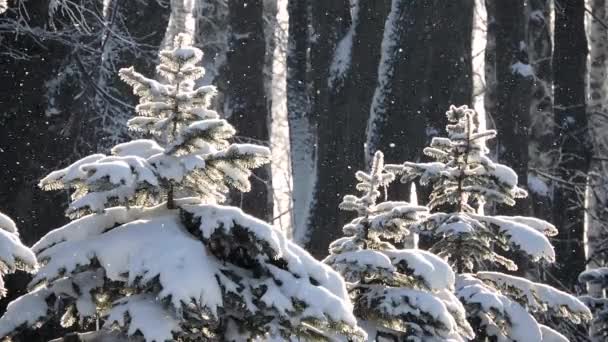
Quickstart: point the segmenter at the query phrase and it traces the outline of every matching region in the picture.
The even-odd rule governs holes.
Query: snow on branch
[[[355,211],[358,216],[342,228],[346,236],[330,243],[330,254],[324,261],[340,273],[347,282],[352,300],[355,305],[354,311],[360,321],[365,322],[370,338],[377,339],[381,336],[397,339],[407,336],[424,339],[430,336],[439,340],[452,339],[461,341],[474,335],[466,320],[463,306],[453,294],[455,276],[449,265],[439,257],[431,253],[415,249],[398,249],[391,243],[402,241],[416,225],[428,215],[428,209],[402,201],[386,201],[380,201],[384,189],[395,179],[395,175],[384,167],[383,153],[377,151],[374,156],[370,172],[358,171],[354,174],[358,182],[356,188],[362,195],[346,195],[339,207],[343,210]]]
[[[15,222],[11,218],[0,212],[0,297],[6,296],[6,291],[3,278],[5,274],[14,272],[17,270],[21,270],[29,272],[34,272],[37,267],[37,262],[36,257],[32,251],[21,242]]]
[[[57,313],[65,326],[94,319],[100,310],[107,329],[119,329],[129,336],[140,333],[148,341],[163,341],[177,336],[188,337],[198,331],[200,325],[207,326],[211,334],[230,320],[242,322],[262,336],[271,331],[286,338],[294,329],[305,335],[314,331],[339,332],[350,336],[363,334],[356,326],[344,284],[339,275],[309,255],[267,224],[245,214],[240,209],[213,205],[196,205],[181,201],[181,216],[161,205],[154,208],[111,208],[102,215],[92,214],[71,223],[62,229],[50,233],[36,245],[42,265],[30,284],[31,292],[15,302],[0,322],[0,331],[6,336],[23,327],[43,323],[54,315],[54,302],[60,300],[65,312]],[[130,289],[126,294],[112,290],[117,284]],[[29,317],[18,314],[23,309],[30,309]],[[195,316],[200,323],[192,324]],[[101,297],[106,304],[100,306]],[[263,317],[276,317],[269,321]]]
[[[456,291],[457,295],[466,306],[468,315],[476,318],[480,322],[480,326],[483,330],[486,336],[494,337],[499,340],[526,341],[542,341],[542,333],[537,321],[525,308],[515,301],[486,285],[480,280],[469,274],[462,274],[457,277],[456,286]]]
[[[524,278],[504,274],[495,272],[477,272],[476,277],[500,289],[509,296],[513,298],[534,312],[548,312],[552,315],[561,318],[566,318],[576,323],[587,321],[591,319],[591,313],[586,305],[574,296],[544,284],[533,282]]]

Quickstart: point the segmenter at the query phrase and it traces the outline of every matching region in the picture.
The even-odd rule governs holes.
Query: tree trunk
[[[313,36],[310,44],[312,100],[311,114],[317,134],[316,145],[316,165],[314,185],[310,206],[310,213],[304,226],[310,237],[306,245],[311,253],[318,257],[326,256],[328,243],[342,234],[340,230],[343,222],[338,213],[338,203],[344,194],[339,179],[344,178],[347,171],[345,163],[346,158],[334,159],[337,152],[344,153],[343,136],[339,133],[344,122],[336,122],[338,118],[331,118],[336,114],[331,111],[333,98],[329,83],[330,70],[339,41],[344,38],[351,24],[350,4],[348,0],[338,1],[311,1],[311,20]]]
[[[574,288],[578,274],[585,269],[584,236],[584,222],[583,193],[581,189],[585,185],[589,166],[590,154],[585,94],[586,80],[587,45],[584,23],[584,0],[561,1],[561,6],[555,6],[555,20],[553,68],[556,134],[559,139],[560,158],[558,166],[559,176],[564,183],[560,184],[555,196],[554,213],[554,221],[560,232],[556,240],[555,247],[559,271],[554,273],[559,277],[559,281],[569,288]]]
[[[550,0],[531,0],[527,8],[528,28],[527,41],[530,63],[534,70],[535,80],[532,91],[532,98],[530,106],[530,142],[528,150],[528,189],[532,207],[533,216],[545,220],[552,221],[552,181],[545,176],[555,164],[555,160],[553,156],[555,135],[552,89],[552,54]]]
[[[387,163],[400,163],[406,160],[418,161],[427,139],[426,122],[424,106],[430,95],[425,82],[430,79],[431,55],[429,51],[431,2],[427,1],[411,2],[393,0],[390,12],[385,24],[377,82],[369,117],[367,132],[367,154],[368,160],[376,150],[383,150]],[[389,189],[389,198],[396,200],[408,200],[409,186],[395,182]],[[416,240],[412,238],[403,243],[408,247],[413,247]],[[423,194],[425,188],[419,188]]]
[[[591,0],[591,9],[594,17],[589,19],[589,41],[590,45],[589,58],[589,87],[590,93],[587,113],[593,147],[594,156],[591,160],[586,192],[587,214],[586,249],[587,269],[605,266],[608,260],[606,253],[600,252],[608,240],[607,228],[608,216],[608,161],[608,138],[605,133],[608,128],[608,121],[606,116],[608,109],[607,83],[608,55],[608,32],[603,25],[608,21],[608,14],[606,8],[606,0]],[[597,297],[604,297],[602,286],[588,284],[588,294]]]
[[[487,16],[494,19],[493,23],[495,32],[495,66],[496,106],[490,114],[493,118],[498,134],[495,141],[498,161],[513,168],[519,178],[519,183],[525,187],[527,183],[530,116],[530,108],[531,96],[534,79],[533,69],[529,63],[528,52],[525,44],[527,19],[524,0],[515,0],[511,1],[497,1],[487,8],[495,11]],[[501,212],[525,214],[529,214],[529,203],[522,198],[513,208],[503,208]]]
[[[263,20],[263,0],[246,1],[230,0],[228,4],[230,29],[226,68],[227,78],[227,87],[225,96],[224,113],[237,130],[237,140],[242,144],[252,140],[263,145],[269,146],[270,111],[267,104],[268,97],[266,93],[264,71],[266,48]],[[255,169],[251,180],[252,188],[249,193],[236,193],[231,196],[234,205],[240,207],[246,212],[264,220],[269,221],[272,217],[273,202],[271,195],[271,179],[270,165]]]
[[[287,102],[292,176],[293,181],[292,190],[292,215],[293,219],[292,234],[294,240],[301,245],[305,245],[309,240],[308,221],[315,179],[316,139],[315,119],[312,115],[311,106],[311,95],[309,91],[311,79],[310,69],[311,65],[309,50],[311,44],[309,27],[311,23],[310,2],[305,0],[288,0],[289,26],[287,60]]]
[[[162,48],[172,48],[174,40],[177,35],[181,33],[187,33],[194,36],[196,26],[195,13],[195,0],[170,0],[170,8],[171,12],[162,43]]]
[[[194,18],[196,23],[196,27],[194,38],[195,43],[204,53],[202,65],[205,69],[205,74],[201,82],[202,84],[209,85],[214,84],[218,89],[218,94],[214,100],[214,104],[215,108],[223,108],[223,95],[226,90],[226,80],[222,72],[225,66],[228,47],[228,4],[223,1],[206,0],[196,1]]]
[[[480,0],[485,1],[486,19],[486,41],[484,53],[484,78],[485,82],[484,97],[485,121],[485,125],[487,129],[494,129],[496,125],[494,115],[496,111],[498,100],[497,101],[496,56],[496,33],[497,35],[495,12],[496,14],[496,2],[493,0]],[[488,146],[490,149],[490,156],[495,159],[498,154],[494,143],[493,146]]]
[[[329,107],[327,112],[319,118],[318,139],[319,148],[318,179],[314,210],[311,219],[312,236],[311,245],[316,249],[315,255],[326,255],[328,244],[333,240],[343,235],[342,226],[354,217],[338,208],[345,194],[353,194],[357,192],[355,188],[356,180],[354,176],[355,171],[367,169],[364,151],[366,128],[378,73],[378,64],[380,60],[380,50],[386,18],[391,6],[390,0],[378,1],[358,1],[352,11],[352,22],[351,26],[340,42],[333,57],[329,79]],[[350,45],[350,53],[346,51]]]
[[[432,36],[424,45],[414,47],[430,49],[430,62],[426,60],[430,74],[428,79],[421,78],[428,90],[429,99],[419,98],[425,108],[423,113],[427,118],[428,143],[432,137],[444,134],[447,123],[445,113],[451,104],[459,106],[465,104],[472,108],[473,77],[472,72],[472,42],[474,1],[468,0],[456,0],[452,1],[434,0],[432,6],[432,12],[428,13],[427,17],[430,21]],[[415,66],[409,71],[415,74]]]
[[[423,158],[422,151],[432,136],[440,135],[445,129],[447,123],[445,113],[451,104],[470,104],[472,97],[472,79],[471,46],[473,15],[473,4],[469,1],[444,2],[427,0],[414,2],[394,0],[384,31],[377,86],[371,108],[367,132],[367,153],[368,157],[378,149],[384,151],[386,162],[391,163],[400,163],[404,161],[419,161]],[[410,185],[395,183],[389,190],[389,197],[393,199],[408,200],[410,193]],[[428,188],[418,187],[420,201],[423,205],[428,197]],[[414,246],[413,241],[406,241],[405,247]]]

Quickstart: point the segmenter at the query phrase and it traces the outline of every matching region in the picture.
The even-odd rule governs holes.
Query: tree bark
[[[289,26],[287,60],[287,104],[290,146],[292,179],[292,204],[293,210],[292,237],[299,245],[305,245],[310,237],[308,229],[308,219],[315,177],[316,135],[315,121],[311,111],[311,97],[309,85],[311,81],[311,62],[309,53],[310,43],[311,6],[308,0],[288,0]]]
[[[447,123],[445,113],[451,104],[470,104],[472,100],[472,78],[471,47],[473,16],[473,3],[469,1],[446,2],[425,0],[413,2],[394,0],[385,28],[377,85],[371,109],[367,132],[367,157],[378,149],[384,151],[386,162],[391,163],[400,163],[404,161],[419,161],[423,156],[422,151],[432,137],[443,134]],[[393,199],[408,200],[410,193],[410,185],[395,183],[389,190],[389,197]],[[418,187],[420,201],[423,205],[428,197],[428,188]],[[407,241],[406,246],[413,246],[413,242]]]
[[[490,114],[493,118],[498,135],[495,141],[498,161],[511,167],[517,174],[521,185],[527,187],[529,134],[530,120],[530,105],[534,76],[532,67],[529,63],[529,59],[526,44],[526,32],[527,20],[524,0],[496,1],[487,8],[494,11],[487,16],[494,19],[493,23],[495,32],[495,82],[496,106]],[[530,208],[529,202],[521,198],[514,207],[501,208],[501,212],[514,213],[525,215],[529,214]]]
[[[590,158],[585,88],[586,80],[587,44],[584,21],[584,0],[561,1],[561,6],[555,6],[555,20],[553,68],[555,115],[556,133],[560,155],[558,175],[563,182],[555,194],[554,221],[559,231],[555,244],[558,272],[554,273],[565,286],[573,288],[578,275],[585,268],[584,237],[584,209],[581,188],[586,181]]]
[[[354,176],[355,171],[367,169],[364,152],[365,133],[376,82],[384,24],[391,6],[390,0],[381,1],[358,1],[352,11],[352,25],[343,37],[334,54],[328,80],[329,108],[319,117],[318,136],[318,145],[317,184],[311,221],[311,245],[314,255],[326,256],[329,243],[343,235],[342,228],[344,224],[354,217],[338,208],[345,194],[353,194],[357,192],[355,188],[356,180]],[[350,54],[344,62],[349,66],[337,75],[336,64],[347,45],[351,46]]]
[[[472,40],[474,5],[474,1],[466,0],[445,1],[439,0],[434,0],[432,6],[432,12],[427,14],[432,34],[430,41],[426,41],[424,45],[415,48],[429,48],[431,61],[426,61],[429,65],[430,77],[426,81],[429,97],[419,99],[425,108],[424,113],[427,118],[428,143],[432,137],[444,134],[447,123],[445,113],[451,105],[467,105],[472,108],[473,77],[472,72]],[[415,65],[409,72],[416,73]]]
[[[430,91],[427,84],[430,80],[430,69],[432,65],[430,46],[432,39],[431,21],[432,1],[411,2],[394,0],[385,25],[378,76],[367,128],[367,154],[368,160],[376,150],[383,150],[387,163],[400,163],[407,160],[418,161],[422,156],[422,151],[427,141],[427,122],[425,105],[430,99]],[[389,189],[389,198],[396,200],[408,200],[409,185],[396,182]],[[413,237],[403,242],[406,247],[413,247],[416,242]],[[428,195],[425,188],[419,186],[421,193]],[[421,202],[425,199],[423,194]]]
[[[336,114],[331,112],[332,94],[329,85],[330,68],[339,42],[346,34],[351,24],[350,4],[348,0],[338,1],[311,1],[311,19],[312,33],[310,45],[311,71],[311,115],[317,135],[316,142],[316,164],[314,184],[310,205],[310,213],[305,224],[310,238],[306,244],[309,250],[314,256],[319,257],[326,255],[329,242],[338,237],[343,222],[338,213],[338,204],[343,194],[344,189],[338,189],[340,179],[344,177],[345,159],[337,160],[333,159],[338,148],[340,153],[344,152],[340,134],[333,134],[332,129],[340,129],[339,124],[330,118]],[[337,141],[329,143],[332,138]]]
[[[608,259],[608,255],[602,250],[608,240],[607,226],[608,218],[608,164],[607,160],[608,154],[608,138],[605,133],[608,128],[608,122],[606,115],[608,110],[607,81],[608,59],[608,32],[603,25],[608,19],[608,13],[606,9],[606,0],[592,0],[590,3],[593,16],[589,21],[589,44],[590,48],[589,55],[589,88],[588,119],[593,147],[594,156],[591,160],[586,192],[587,213],[586,250],[587,268],[589,269],[606,266]],[[604,297],[605,293],[601,285],[588,284],[588,293],[595,297]]]
[[[224,113],[237,130],[237,138],[238,142],[244,143],[252,140],[263,145],[269,146],[270,110],[267,104],[268,97],[265,86],[264,65],[266,50],[266,44],[263,21],[263,0],[246,1],[230,0],[228,4],[230,29],[226,68],[227,80],[227,87],[225,96]],[[231,196],[234,205],[241,207],[244,211],[268,222],[272,217],[273,203],[271,195],[271,179],[270,165],[255,170],[251,179],[252,188],[249,193],[236,193]]]
[[[533,216],[545,220],[552,221],[552,180],[541,175],[549,172],[554,166],[555,160],[553,156],[555,138],[552,85],[552,64],[551,17],[550,13],[551,7],[551,0],[530,0],[528,8],[528,26],[527,41],[530,63],[534,70],[535,80],[532,91],[532,98],[530,106],[530,142],[528,152],[529,157],[528,166],[528,176],[533,178],[528,180],[528,187],[532,208]]]

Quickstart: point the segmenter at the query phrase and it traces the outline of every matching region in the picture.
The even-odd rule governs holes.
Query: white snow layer
[[[0,336],[6,336],[19,327],[23,325],[30,326],[36,324],[39,320],[47,315],[48,311],[48,306],[46,302],[46,297],[51,293],[47,288],[42,288],[33,291],[21,297],[20,297],[8,304],[5,314],[0,319]]]
[[[555,330],[548,327],[544,325],[540,325],[541,332],[542,334],[542,338],[541,342],[569,342],[569,341],[566,337]]]
[[[338,274],[328,266],[320,263],[303,249],[287,239],[284,235],[261,220],[245,214],[239,208],[214,205],[204,205],[192,206],[186,205],[182,207],[196,217],[201,217],[200,230],[204,237],[209,237],[216,230],[230,231],[234,226],[238,225],[265,242],[275,253],[275,258],[283,258],[287,263],[289,272],[267,265],[275,278],[282,281],[281,290],[287,295],[302,301],[310,306],[305,314],[312,314],[313,317],[322,318],[324,312],[333,320],[340,320],[352,325],[356,325],[356,319],[350,310],[351,306],[344,282]],[[318,282],[320,286],[313,286],[308,281],[311,277]]]
[[[378,70],[378,82],[372,100],[366,131],[367,140],[365,145],[365,154],[366,158],[371,158],[373,154],[377,149],[378,137],[377,126],[381,123],[386,120],[386,114],[383,105],[387,93],[391,90],[392,86],[391,80],[395,69],[395,59],[397,59],[400,51],[398,49],[400,36],[402,31],[399,26],[399,18],[402,10],[399,1],[392,1],[390,11],[385,22],[384,32],[381,44],[381,52]]]
[[[346,72],[350,69],[352,61],[352,53],[353,41],[355,38],[355,34],[356,28],[359,23],[358,15],[359,9],[358,0],[354,0],[351,9],[351,15],[352,21],[348,30],[342,39],[338,42],[332,62],[330,66],[330,71],[328,79],[328,85],[331,89],[336,86],[341,79],[345,76]]]
[[[33,252],[23,244],[15,233],[10,233],[4,230],[0,229],[0,261],[4,267],[0,268],[0,273],[8,271],[14,271],[19,265],[19,263],[25,263],[25,270],[35,269],[36,265],[36,258]]]
[[[4,285],[3,275],[7,273],[11,273],[18,269],[30,272],[36,269],[37,265],[37,261],[33,252],[21,242],[16,225],[13,220],[0,212],[0,298],[7,294]]]
[[[533,77],[535,76],[533,67],[529,64],[525,64],[519,61],[518,61],[511,66],[511,72],[515,74],[518,74],[524,77]]]
[[[49,233],[34,248],[44,264],[29,285],[41,287],[14,302],[0,323],[0,331],[5,335],[21,324],[32,325],[47,316],[48,307],[44,299],[53,293],[63,293],[77,299],[79,317],[95,315],[95,307],[90,295],[90,289],[104,285],[91,280],[85,281],[91,271],[83,271],[99,262],[99,280],[107,279],[124,283],[133,289],[149,289],[148,284],[159,281],[159,292],[126,297],[117,302],[109,315],[111,321],[120,326],[129,324],[128,333],[139,331],[149,340],[162,341],[181,328],[178,324],[180,312],[193,302],[208,310],[214,316],[223,305],[223,290],[243,296],[250,313],[262,312],[254,303],[252,291],[239,292],[240,285],[223,274],[230,269],[238,273],[242,269],[212,255],[204,242],[216,233],[232,236],[234,228],[243,229],[249,234],[250,241],[261,247],[262,253],[254,257],[271,276],[266,278],[245,278],[239,281],[246,289],[267,288],[260,296],[260,301],[282,312],[287,312],[294,325],[308,319],[324,322],[343,322],[355,328],[356,323],[344,281],[334,270],[316,260],[304,250],[285,238],[283,234],[262,221],[247,215],[237,208],[212,205],[194,205],[196,199],[183,199],[175,203],[195,219],[200,218],[200,240],[185,230],[176,210],[167,210],[164,204],[153,208],[109,208],[102,214],[91,214]],[[293,314],[293,299],[305,304],[302,313]],[[72,282],[83,290],[86,294],[73,293]],[[167,308],[160,303],[162,299],[170,300],[171,306]],[[278,258],[285,262],[284,266],[275,266]],[[131,321],[124,321],[124,315],[128,311]],[[155,326],[149,326],[149,322],[160,322]]]
[[[134,286],[136,282],[146,284],[158,276],[162,289],[158,295],[160,299],[170,297],[175,309],[194,301],[214,312],[222,305],[220,288],[216,282],[210,282],[209,279],[214,279],[218,266],[214,258],[210,258],[198,240],[184,233],[175,215],[168,215],[134,221],[123,225],[91,239],[77,241],[66,241],[48,248],[38,255],[41,260],[49,259],[32,280],[33,285],[43,280],[52,281],[64,273],[72,273],[80,266],[90,265],[95,257],[105,270],[107,279],[118,281],[122,281]]]
[[[6,215],[2,213],[0,213],[0,229],[4,230],[10,233],[15,233],[17,232],[17,228],[15,223],[11,218]]]
[[[533,174],[528,174],[528,178],[527,185],[529,190],[533,193],[541,196],[545,196],[545,197],[549,196],[550,191],[549,187],[545,181],[538,176],[537,176]]]
[[[550,235],[554,232],[554,228],[551,224],[544,225],[541,220],[537,220],[519,217],[499,216],[488,216],[468,214],[472,218],[481,222],[498,227],[498,230],[508,238],[510,243],[529,255],[535,260],[545,259],[550,262],[555,261],[555,252],[553,247],[544,233],[549,231]]]
[[[130,207],[132,208],[120,207],[108,208],[103,213],[97,214],[91,214],[70,222],[64,226],[54,230],[48,233],[37,242],[32,248],[34,252],[38,254],[42,252],[46,249],[56,244],[66,241],[79,241],[88,239],[101,234],[117,226],[143,218],[149,219],[161,215],[166,215],[170,212],[166,209],[166,204],[163,203],[155,207],[148,208],[138,207]],[[193,197],[177,200],[177,204],[193,204],[198,203],[201,201]]]
[[[591,313],[588,307],[576,297],[570,294],[541,283],[535,283],[524,278],[509,275],[497,272],[478,272],[476,275],[479,279],[493,283],[499,288],[508,289],[517,289],[516,297],[526,301],[528,307],[533,310],[542,312],[548,309],[556,312],[564,316],[569,316],[572,312],[575,317],[571,317],[576,321],[577,316],[585,317],[591,319]]]
[[[134,140],[114,146],[111,151],[113,155],[122,156],[126,156],[130,155],[137,156],[143,158],[148,158],[156,154],[164,152],[164,150],[156,141],[148,139],[138,139]]]
[[[462,274],[457,277],[456,286],[457,296],[467,305],[479,305],[482,309],[477,315],[489,336],[496,336],[499,341],[542,341],[541,331],[538,322],[521,305],[487,286],[481,281],[469,274]],[[488,312],[493,314],[484,314]]]
[[[407,268],[411,270],[413,275],[422,278],[429,287],[434,290],[451,289],[454,287],[455,275],[451,267],[441,258],[429,252],[422,250],[402,250],[384,251],[392,260],[394,266],[404,261]]]
[[[179,323],[175,316],[163,308],[153,295],[133,295],[120,300],[116,302],[111,310],[104,326],[110,327],[114,324],[123,327],[128,326],[127,335],[132,336],[139,331],[145,337],[147,342],[161,342],[173,340],[173,332],[180,332]],[[130,319],[129,323],[125,322],[127,314]]]

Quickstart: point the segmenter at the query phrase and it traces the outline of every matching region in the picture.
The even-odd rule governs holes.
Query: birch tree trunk
[[[293,219],[292,228],[293,239],[300,245],[305,245],[310,237],[307,224],[315,181],[316,139],[315,117],[312,116],[310,87],[311,77],[311,62],[309,53],[310,43],[311,6],[308,0],[288,0],[289,25],[288,32],[287,70],[287,103],[292,175],[292,215]]]
[[[594,268],[606,265],[608,255],[600,251],[608,239],[608,208],[608,158],[608,138],[605,133],[608,128],[608,97],[607,93],[608,47],[608,32],[604,26],[608,19],[607,6],[606,0],[591,0],[590,4],[593,15],[588,21],[589,43],[589,99],[587,112],[593,148],[594,156],[591,161],[586,190],[587,215],[586,246],[587,268]],[[588,292],[595,297],[604,297],[604,292],[601,286],[589,285]]]

